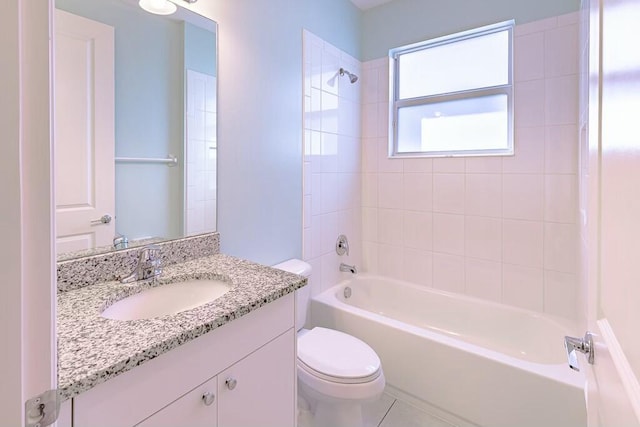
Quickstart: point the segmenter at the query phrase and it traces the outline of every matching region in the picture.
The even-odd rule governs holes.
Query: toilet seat
[[[309,374],[326,381],[342,384],[360,384],[373,381],[380,376],[381,372],[379,358],[373,349],[365,343],[357,338],[339,331],[320,327],[316,327],[306,333],[298,339],[298,366]]]

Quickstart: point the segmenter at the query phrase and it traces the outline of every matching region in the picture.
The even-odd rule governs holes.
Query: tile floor
[[[367,409],[368,415],[365,422],[367,427],[456,427],[444,421],[407,403],[397,399],[385,393],[379,402]]]
[[[402,401],[397,399],[386,393],[385,393],[379,401],[369,405],[365,410],[365,427],[457,427]],[[301,411],[298,421],[298,427],[307,427],[311,425],[310,413],[306,411]]]

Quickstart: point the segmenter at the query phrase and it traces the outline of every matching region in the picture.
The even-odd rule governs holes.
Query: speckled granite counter
[[[217,254],[178,264],[167,266],[158,282],[125,284],[114,281],[95,284],[58,294],[58,368],[60,397],[64,400],[75,396],[95,386],[252,311],[305,285],[307,280],[299,276],[222,254]],[[174,315],[142,320],[120,321],[103,318],[100,314],[110,304],[149,287],[193,278],[212,278],[225,280],[233,284],[230,291],[211,303]]]

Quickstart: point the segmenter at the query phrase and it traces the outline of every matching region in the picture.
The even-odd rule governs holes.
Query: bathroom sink
[[[162,285],[146,290],[123,299],[110,306],[102,312],[102,317],[117,320],[132,320],[153,318],[167,315],[176,314],[183,311],[195,308],[213,301],[228,292],[232,285],[220,280],[207,279],[199,280],[190,280]]]

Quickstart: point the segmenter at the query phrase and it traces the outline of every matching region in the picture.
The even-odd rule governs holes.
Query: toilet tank
[[[306,322],[308,309],[310,303],[311,289],[310,282],[307,285],[295,291],[296,295],[296,317],[295,326],[298,331],[303,328]],[[309,279],[312,269],[311,265],[299,259],[291,259],[273,266],[274,268],[303,276]]]

